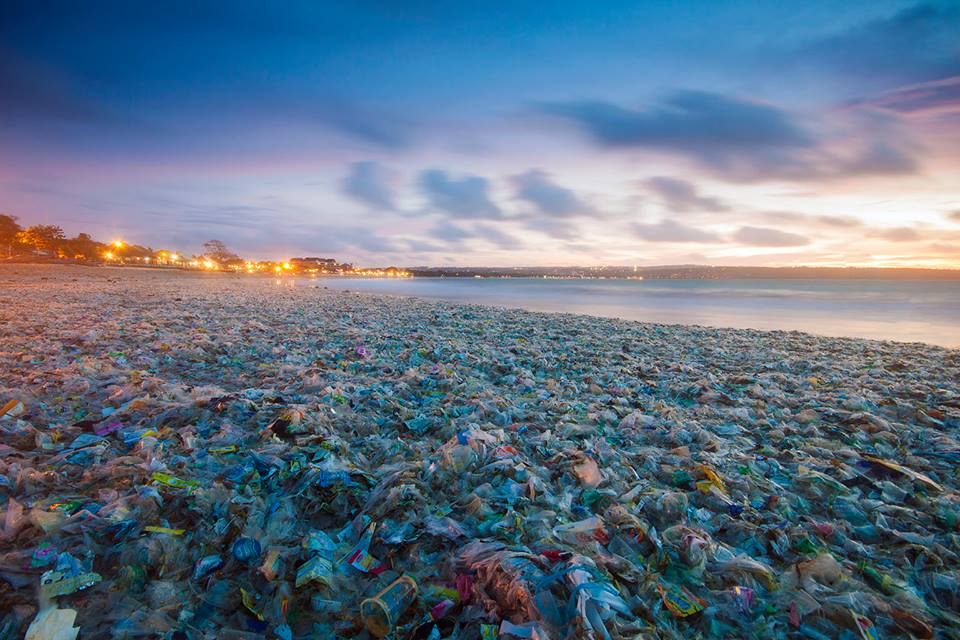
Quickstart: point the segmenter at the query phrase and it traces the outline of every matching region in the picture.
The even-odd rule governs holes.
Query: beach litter
[[[960,638],[960,352],[926,345],[637,323],[326,291],[320,286],[261,279],[91,269],[0,267],[0,537],[0,638],[371,638],[669,638]]]

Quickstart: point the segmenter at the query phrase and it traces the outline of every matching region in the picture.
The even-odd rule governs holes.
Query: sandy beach
[[[508,634],[515,627],[545,637],[660,637],[787,637],[801,627],[812,638],[858,633],[858,614],[889,636],[958,637],[960,352],[935,346],[769,332],[660,325],[343,292],[287,280],[145,270],[21,265],[0,267],[0,405],[19,400],[0,421],[0,608],[20,624],[38,611],[40,575],[55,569],[98,577],[88,587],[60,596],[59,607],[76,610],[82,638],[139,637],[182,630],[193,638],[363,636],[359,603],[405,573],[418,581],[418,598],[398,622],[397,637],[410,637],[432,610],[463,638],[479,638],[489,624]],[[77,565],[61,568],[36,555],[48,547],[54,560],[68,554]]]

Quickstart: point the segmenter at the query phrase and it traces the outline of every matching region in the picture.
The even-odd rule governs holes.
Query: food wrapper
[[[102,576],[98,573],[86,572],[75,575],[69,575],[61,571],[52,570],[42,574],[40,582],[40,593],[43,598],[48,599],[71,594],[90,587],[102,580]]]
[[[299,588],[309,583],[318,582],[330,588],[330,580],[333,575],[333,564],[330,560],[319,555],[317,555],[302,565],[298,570],[296,578],[295,586]]]
[[[662,584],[658,584],[657,587],[664,604],[671,613],[678,617],[687,617],[703,610],[706,606],[706,602],[695,596],[689,593],[686,589],[669,586],[665,588]]]
[[[151,477],[155,481],[170,487],[186,489],[191,489],[199,487],[199,482],[188,480],[184,480],[168,474],[160,472],[154,472]]]
[[[376,528],[376,523],[372,522],[365,530],[357,544],[347,557],[346,562],[363,573],[367,573],[378,574],[387,568],[369,553],[369,547],[372,541],[373,535]]]

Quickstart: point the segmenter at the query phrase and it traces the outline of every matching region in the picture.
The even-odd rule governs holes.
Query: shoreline
[[[548,316],[568,316],[599,321],[625,322],[656,327],[667,327],[681,330],[685,328],[703,331],[742,332],[753,332],[761,334],[799,334],[815,339],[865,341],[944,350],[948,352],[960,352],[960,345],[954,346],[933,343],[920,340],[903,340],[840,335],[821,334],[800,329],[790,329],[743,327],[715,325],[690,322],[663,322],[643,320],[620,316],[561,311],[548,309],[535,309],[505,304],[466,301],[440,296],[333,288],[322,286],[323,290],[364,296],[393,298],[424,303],[440,303],[457,306],[474,307],[498,312],[519,311]],[[218,277],[228,278],[228,282],[235,283],[250,279],[259,282],[271,281],[282,286],[309,286],[321,288],[320,282],[324,280],[342,282],[351,280],[377,282],[391,279],[356,276],[343,276],[329,275],[315,277],[288,274],[280,276],[264,273],[253,274],[173,268],[167,269],[132,265],[122,266],[104,265],[106,273],[123,271],[149,273],[154,276],[179,274],[190,278],[207,279]],[[0,282],[5,272],[11,271],[14,267],[41,268],[70,269],[81,265],[22,264],[5,266],[0,263]],[[522,278],[503,278],[507,280],[518,280]],[[475,279],[464,277],[465,282]]]
[[[822,334],[796,329],[768,329],[714,325],[684,322],[663,322],[640,320],[619,316],[532,309],[524,307],[488,303],[470,302],[435,296],[338,289],[337,291],[356,295],[424,302],[438,302],[450,305],[502,312],[517,311],[549,317],[554,316],[569,316],[575,318],[620,322],[681,330],[686,328],[701,331],[739,332],[766,334],[797,334],[816,339],[874,342],[943,350],[949,352],[960,352],[960,346],[941,345],[918,340],[914,341]]]

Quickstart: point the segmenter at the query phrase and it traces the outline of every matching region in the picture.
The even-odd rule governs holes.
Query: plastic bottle
[[[400,617],[413,601],[418,591],[417,583],[410,577],[405,575],[400,577],[373,597],[365,599],[361,604],[361,614],[364,624],[371,633],[378,637],[385,637],[396,624]]]

